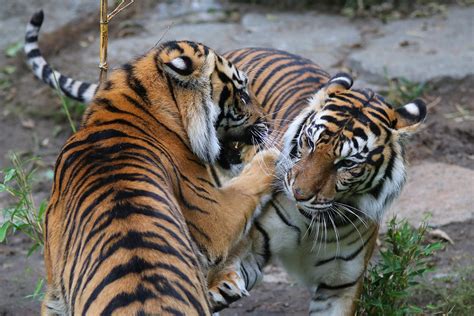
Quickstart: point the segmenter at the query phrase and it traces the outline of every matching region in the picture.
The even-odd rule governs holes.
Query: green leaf
[[[7,191],[7,186],[6,186],[2,183],[0,183],[0,192],[4,192]]]
[[[5,175],[4,176],[4,181],[2,182],[6,183],[12,180],[16,174],[16,170],[13,168],[9,168],[4,171]]]
[[[11,65],[9,65],[5,66],[2,70],[2,72],[8,75],[12,75],[16,71],[16,67]]]
[[[0,228],[0,243],[4,242],[6,238],[8,232],[11,227],[11,223],[8,221],[7,221],[3,223],[3,224]]]
[[[40,278],[37,283],[35,287],[34,293],[33,294],[34,296],[38,296],[40,293],[43,287],[44,282],[44,278]]]
[[[39,248],[40,244],[38,243],[35,244],[28,250],[27,257],[31,256],[31,254],[32,254]]]
[[[5,55],[10,58],[12,58],[16,56],[21,50],[23,47],[23,43],[22,41],[18,41],[18,42],[13,43],[8,46],[7,47],[5,50]]]

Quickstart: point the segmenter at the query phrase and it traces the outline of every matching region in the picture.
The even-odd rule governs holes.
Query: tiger
[[[277,154],[271,151],[261,152],[248,164],[240,175],[219,188],[214,186],[208,168],[218,159],[221,139],[244,139],[261,116],[249,97],[246,75],[225,58],[203,44],[187,41],[172,41],[163,43],[111,73],[107,81],[97,88],[83,117],[80,129],[67,140],[56,161],[51,195],[44,219],[44,256],[47,284],[47,290],[42,306],[42,315],[118,315],[211,315],[207,286],[207,269],[220,261],[225,261],[230,251],[245,235],[259,211],[260,205],[271,192]],[[43,20],[43,12],[38,12],[31,18],[26,35],[27,57],[36,59],[42,54],[33,44]],[[36,70],[48,73],[48,69],[43,63]]]
[[[338,315],[353,314],[357,297],[360,293],[362,278],[372,255],[381,220],[384,212],[401,191],[406,177],[406,163],[404,145],[408,137],[419,129],[426,116],[426,107],[422,100],[416,100],[396,110],[380,96],[368,89],[351,89],[354,80],[347,74],[338,74],[332,77],[318,65],[305,58],[279,50],[260,48],[247,48],[228,52],[225,57],[247,73],[249,78],[250,94],[262,108],[272,126],[272,142],[268,146],[278,145],[284,149],[279,159],[277,177],[280,187],[253,226],[247,238],[235,247],[229,261],[222,264],[223,268],[215,273],[209,282],[211,302],[216,312],[249,292],[262,278],[262,269],[271,260],[279,260],[290,274],[307,286],[311,290],[310,314]],[[239,142],[223,142],[217,165],[210,169],[215,185],[220,186],[241,171],[246,163],[255,155],[259,148]],[[76,100],[89,101],[91,96],[78,90],[68,90],[66,85],[60,85],[59,89]],[[93,91],[98,86],[66,77],[63,81],[84,87],[81,91]],[[324,154],[332,158],[333,170],[330,163],[319,166],[318,162]]]
[[[312,294],[309,309],[309,315],[354,315],[364,275],[374,250],[381,221],[385,211],[400,193],[406,180],[406,160],[404,148],[408,137],[419,129],[426,116],[426,105],[420,98],[398,108],[391,106],[383,97],[369,89],[352,89],[353,79],[348,73],[339,73],[331,77],[320,66],[305,58],[279,50],[260,48],[248,48],[230,51],[225,56],[249,75],[250,91],[261,105],[272,125],[273,140],[269,146],[279,146],[282,152],[277,163],[276,175],[278,188],[255,222],[249,234],[234,250],[228,261],[210,282],[210,295],[214,310],[218,311],[248,293],[262,278],[262,268],[273,259],[280,261],[287,272],[309,288]],[[231,152],[214,172],[220,176],[219,183],[225,183],[225,179],[238,173],[239,167],[256,154],[256,147],[231,143],[223,152]]]

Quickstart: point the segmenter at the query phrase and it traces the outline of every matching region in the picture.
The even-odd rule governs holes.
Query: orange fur
[[[233,71],[225,60],[203,45],[190,42],[168,42],[111,74],[110,78],[99,90],[84,116],[81,129],[67,141],[57,160],[52,194],[45,218],[45,260],[48,289],[42,308],[43,314],[65,313],[94,315],[103,314],[129,315],[141,313],[159,315],[182,313],[186,315],[210,315],[205,278],[207,266],[226,258],[230,249],[243,237],[263,196],[270,192],[275,154],[263,153],[256,156],[254,161],[245,168],[242,174],[220,189],[214,187],[206,165],[202,159],[214,160],[213,153],[201,151],[201,161],[194,153],[196,145],[206,149],[200,141],[193,143],[190,131],[197,122],[205,122],[218,101],[219,93],[225,86],[231,92],[226,106],[232,107],[239,102],[237,95],[242,88],[229,77],[228,83],[219,79]],[[257,114],[251,104],[247,105],[244,115],[253,116]],[[212,141],[212,131],[204,131],[210,133],[205,141]],[[246,128],[254,121],[248,120]]]

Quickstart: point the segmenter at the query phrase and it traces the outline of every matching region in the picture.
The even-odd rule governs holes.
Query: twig
[[[168,25],[166,29],[158,40],[150,50],[156,48],[157,46],[166,35],[169,31],[172,26],[173,26],[173,21],[172,23]]]
[[[125,9],[129,6],[134,3],[134,0],[128,0],[128,2],[125,1],[127,0],[122,0],[118,6],[107,16],[108,20],[109,21],[113,19],[113,17]]]
[[[100,71],[99,80],[99,84],[102,84],[106,80],[108,67],[107,60],[107,54],[108,32],[108,14],[107,16],[108,0],[100,0],[100,56],[99,67]]]

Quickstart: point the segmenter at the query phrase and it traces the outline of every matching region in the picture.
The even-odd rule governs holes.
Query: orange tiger
[[[207,165],[216,162],[222,139],[245,139],[261,121],[255,106],[250,102],[245,75],[224,58],[202,44],[186,41],[171,41],[163,44],[111,74],[108,80],[97,91],[83,118],[81,129],[67,140],[57,160],[51,198],[45,214],[45,262],[47,278],[47,291],[42,308],[42,314],[119,315],[210,315],[206,277],[208,267],[226,259],[229,250],[245,235],[258,211],[261,199],[270,193],[276,155],[272,152],[261,153],[240,175],[219,189],[214,186]],[[30,25],[38,29],[42,21],[42,12],[32,17]],[[39,49],[29,46],[29,58],[40,55]],[[27,32],[27,39],[33,35]]]
[[[426,107],[421,99],[395,109],[379,95],[368,89],[351,89],[353,81],[350,75],[341,73],[331,77],[317,65],[307,59],[282,51],[259,48],[230,51],[225,57],[248,73],[251,91],[262,106],[272,126],[273,140],[268,146],[278,146],[281,150],[276,173],[279,188],[256,221],[248,237],[236,247],[227,265],[210,280],[210,293],[215,311],[244,295],[261,279],[263,267],[272,259],[278,259],[290,274],[308,287],[312,294],[309,310],[311,315],[353,315],[361,288],[364,273],[374,248],[379,226],[384,212],[400,192],[405,182],[406,164],[404,147],[407,137],[418,129],[426,114]],[[227,145],[221,156],[220,166],[214,172],[219,183],[225,183],[226,173],[234,176],[239,169],[239,152],[244,163],[252,157],[257,149],[232,143]]]

